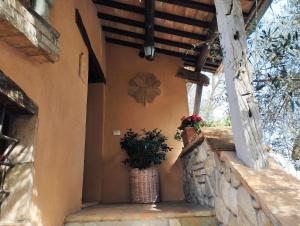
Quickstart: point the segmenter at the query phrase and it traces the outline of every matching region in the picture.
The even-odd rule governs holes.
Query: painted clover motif
[[[136,76],[129,81],[129,87],[128,94],[133,97],[134,97],[137,102],[142,104],[145,105],[148,103],[152,103],[156,97],[160,95],[161,93],[160,87],[161,83],[152,73],[138,73]]]

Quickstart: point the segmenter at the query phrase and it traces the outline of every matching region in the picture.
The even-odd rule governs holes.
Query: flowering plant
[[[196,133],[199,134],[201,131],[201,127],[204,122],[201,116],[195,115],[194,115],[186,117],[184,115],[181,119],[181,125],[179,126],[177,131],[175,135],[175,139],[179,141],[181,140],[181,134],[184,129],[188,127],[192,127],[195,128]]]

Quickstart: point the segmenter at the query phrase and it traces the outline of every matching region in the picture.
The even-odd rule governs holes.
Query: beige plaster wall
[[[33,196],[34,202],[32,215],[36,225],[49,226],[62,226],[65,215],[81,208],[83,177],[83,171],[85,136],[86,105],[87,97],[87,67],[84,74],[79,77],[79,56],[82,51],[87,58],[87,51],[75,22],[75,8],[79,9],[91,39],[93,47],[102,65],[105,66],[103,42],[95,7],[91,1],[73,0],[57,0],[51,10],[50,20],[52,24],[61,34],[60,43],[61,48],[60,61],[54,64],[48,63],[41,64],[34,62],[17,50],[0,41],[0,69],[20,86],[36,103],[39,107],[37,142]]]
[[[86,134],[85,152],[84,175],[83,200],[85,202],[90,202],[101,201],[102,163],[103,138],[104,134],[104,118],[105,96],[105,84],[89,84],[88,95],[87,111]]]
[[[176,72],[181,63],[179,59],[158,54],[153,62],[146,61],[138,56],[138,50],[108,44],[106,49],[107,53],[107,74],[105,127],[103,157],[103,175],[102,198],[103,202],[129,202],[129,186],[128,169],[121,162],[125,157],[125,153],[121,152],[119,142],[121,136],[113,136],[111,132],[115,129],[120,129],[123,135],[127,128],[138,130],[143,128],[150,129],[158,128],[163,130],[164,134],[169,137],[169,144],[175,149],[168,154],[168,158],[160,168],[161,178],[161,192],[163,200],[181,200],[184,198],[182,188],[182,170],[180,161],[178,157],[181,151],[182,144],[174,140],[173,138],[180,119],[183,115],[187,115],[187,100],[185,86],[185,81],[179,78],[175,77]],[[154,102],[146,107],[135,102],[133,98],[127,94],[129,80],[137,74],[137,72],[152,72],[161,82],[161,95],[156,98]]]

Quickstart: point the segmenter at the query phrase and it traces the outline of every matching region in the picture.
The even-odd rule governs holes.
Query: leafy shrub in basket
[[[123,161],[124,164],[129,166],[132,168],[145,169],[150,167],[154,165],[158,165],[162,163],[162,161],[166,159],[166,153],[172,150],[166,142],[169,139],[161,133],[161,130],[156,129],[148,131],[142,129],[142,134],[136,133],[132,129],[128,129],[124,135],[120,142],[121,148],[126,152],[128,157]]]

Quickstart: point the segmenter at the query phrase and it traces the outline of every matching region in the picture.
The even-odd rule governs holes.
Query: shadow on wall
[[[26,225],[30,225],[34,223],[33,225],[42,225],[41,220],[41,215],[38,207],[34,205],[32,201],[33,195],[37,197],[37,192],[33,192],[34,162],[35,140],[37,129],[37,118],[30,116],[19,116],[19,115],[11,121],[10,128],[10,136],[19,139],[19,142],[7,158],[6,162],[10,163],[13,167],[9,167],[2,165],[1,168],[1,173],[7,170],[3,183],[3,190],[8,193],[1,205],[0,220],[1,218],[0,225],[23,223]]]

